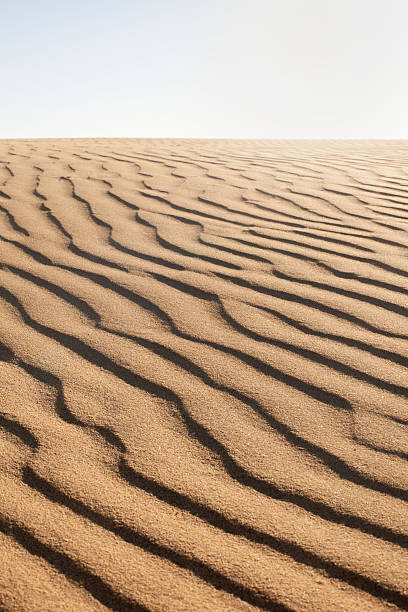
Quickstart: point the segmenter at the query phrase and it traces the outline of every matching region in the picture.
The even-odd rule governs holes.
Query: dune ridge
[[[0,140],[0,610],[31,610],[408,610],[408,325],[408,172],[405,166],[408,144],[403,141],[279,141],[143,139]]]

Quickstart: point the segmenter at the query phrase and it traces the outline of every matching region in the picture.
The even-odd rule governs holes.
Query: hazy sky
[[[0,138],[29,137],[125,136],[134,137],[249,137],[260,138],[408,138],[408,0],[34,0],[0,0]]]

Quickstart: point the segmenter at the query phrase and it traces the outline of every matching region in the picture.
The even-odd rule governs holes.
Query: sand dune
[[[282,610],[363,611],[408,609],[408,175],[406,142],[333,142],[67,139],[0,141],[0,609],[13,611],[62,610]]]

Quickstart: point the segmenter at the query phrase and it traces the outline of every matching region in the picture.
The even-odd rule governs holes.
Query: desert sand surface
[[[0,141],[0,609],[10,611],[230,611],[241,610],[374,611],[408,609],[408,324],[408,142],[398,141],[305,141],[62,139]]]

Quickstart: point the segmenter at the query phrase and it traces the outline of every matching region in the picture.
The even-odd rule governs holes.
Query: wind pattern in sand
[[[0,608],[9,611],[104,610],[200,611],[247,610],[395,610],[408,608],[408,390],[407,379],[408,351],[408,144],[403,142],[322,142],[93,139],[0,141]]]

